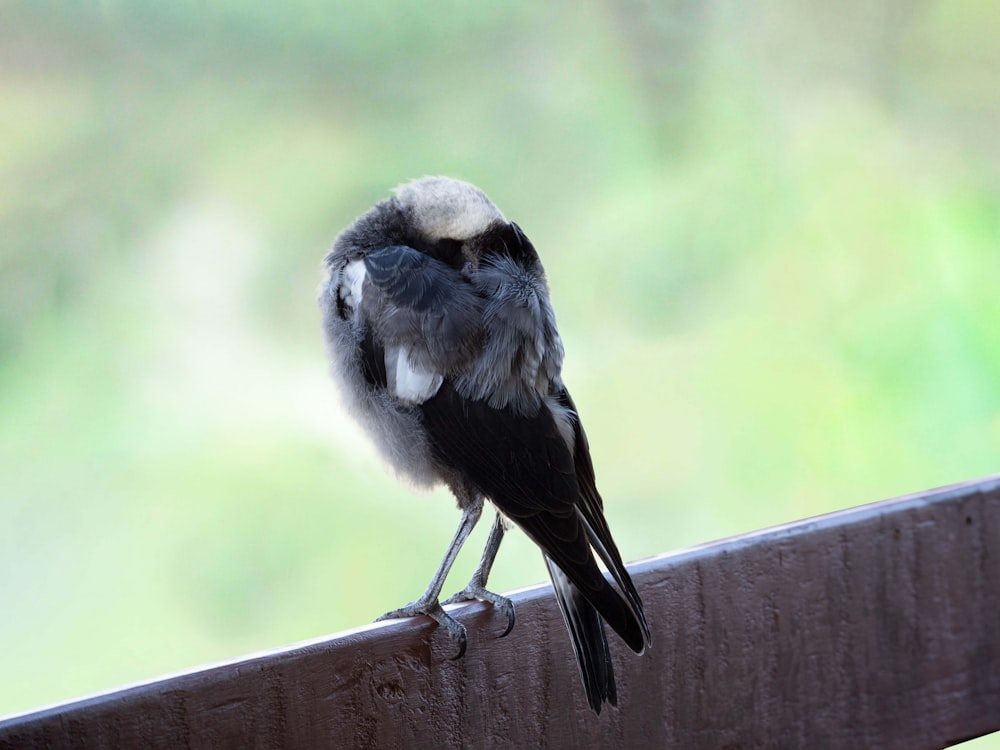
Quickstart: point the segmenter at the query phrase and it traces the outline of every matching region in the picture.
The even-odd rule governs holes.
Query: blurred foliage
[[[566,375],[588,427],[610,520],[625,557],[632,559],[742,531],[994,472],[1000,437],[1000,104],[1000,10],[989,2],[702,3],[691,0],[508,4],[126,1],[65,3],[7,2],[0,34],[0,566],[0,650],[5,655],[0,714],[196,664],[358,625],[422,592],[459,518],[446,491],[420,496],[397,484],[341,410],[327,375],[313,296],[322,257],[337,231],[400,182],[424,174],[451,174],[478,183],[533,239],[547,265],[568,353]],[[501,590],[545,579],[542,562],[523,537],[508,537],[492,581]],[[448,587],[462,586],[487,532],[483,527],[460,560]]]

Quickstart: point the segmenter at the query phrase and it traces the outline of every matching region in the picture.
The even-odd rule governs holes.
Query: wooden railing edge
[[[503,624],[487,605],[473,604],[455,611],[470,631],[466,658],[451,662],[451,643],[431,622],[420,620],[381,623],[201,667],[38,710],[0,718],[0,747],[319,747],[323,746],[448,747],[526,743],[544,736],[550,746],[634,746],[638,743],[688,747],[939,747],[1000,729],[1000,475],[852,508],[638,561],[629,567],[650,613],[654,647],[637,658],[612,637],[620,701],[596,718],[586,705],[562,621],[547,585],[514,593],[519,621],[510,637],[497,639]]]

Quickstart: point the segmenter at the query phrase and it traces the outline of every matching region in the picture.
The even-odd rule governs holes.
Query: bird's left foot
[[[499,595],[488,590],[474,579],[462,590],[445,600],[442,604],[451,604],[469,601],[481,601],[489,603],[506,615],[508,621],[506,629],[499,637],[503,637],[509,634],[515,625],[515,612],[513,603],[509,598]]]

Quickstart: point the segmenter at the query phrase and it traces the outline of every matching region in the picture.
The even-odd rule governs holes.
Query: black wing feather
[[[449,285],[453,284],[458,274],[448,266],[410,247],[403,245],[394,245],[364,256],[364,264],[370,280],[397,305],[418,311],[423,311],[438,307],[446,296]]]

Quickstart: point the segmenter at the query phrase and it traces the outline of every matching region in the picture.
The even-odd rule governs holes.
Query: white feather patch
[[[385,353],[385,359],[387,376],[390,393],[403,402],[415,404],[423,403],[437,393],[443,381],[443,376],[435,372],[417,367],[410,361],[408,347],[388,347]]]
[[[361,302],[362,296],[362,286],[367,274],[363,260],[358,260],[348,263],[343,269],[339,295],[352,310],[357,310]]]

